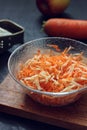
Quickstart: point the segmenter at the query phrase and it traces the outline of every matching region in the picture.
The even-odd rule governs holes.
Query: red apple
[[[68,6],[70,2],[70,0],[36,0],[36,3],[38,8],[43,15],[52,16],[54,16],[59,14],[63,12]]]

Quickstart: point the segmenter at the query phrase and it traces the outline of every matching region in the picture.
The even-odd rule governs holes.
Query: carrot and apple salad
[[[24,84],[35,89],[48,92],[65,92],[75,90],[83,87],[87,85],[87,64],[83,62],[84,56],[83,58],[83,53],[74,54],[70,54],[69,51],[73,48],[71,47],[67,48],[64,49],[66,50],[57,53],[55,54],[51,51],[50,50],[49,54],[42,54],[40,50],[38,50],[36,54],[30,59],[25,62],[27,63],[22,64],[20,68],[20,70],[17,75],[18,80],[19,80]],[[54,45],[51,47],[53,47],[58,51],[60,51],[60,49]]]

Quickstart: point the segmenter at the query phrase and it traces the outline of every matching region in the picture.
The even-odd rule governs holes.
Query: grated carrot
[[[52,54],[51,56],[49,52],[49,54],[42,54],[39,49],[36,54],[30,59],[23,64],[22,65],[19,72],[18,72],[17,76],[18,80],[19,80],[24,84],[28,86],[34,88],[32,89],[37,89],[42,91],[51,92],[63,92],[70,91],[78,89],[87,85],[87,64],[83,62],[83,53],[74,54],[70,54],[68,53],[72,48],[73,47],[65,48],[66,49],[62,52],[60,52],[60,49],[55,45],[49,45],[49,47],[53,47],[57,50],[55,51],[59,51],[57,54]]]

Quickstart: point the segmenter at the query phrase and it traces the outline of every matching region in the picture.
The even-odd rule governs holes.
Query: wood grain
[[[86,130],[87,128],[87,94],[85,94],[76,102],[67,106],[59,107],[51,107],[42,105],[32,100],[26,93],[26,89],[25,89],[20,86],[7,74],[5,78],[3,80],[0,85],[0,111],[4,112],[18,116],[34,120],[50,124],[66,128],[71,129],[75,129],[79,130],[83,129]]]

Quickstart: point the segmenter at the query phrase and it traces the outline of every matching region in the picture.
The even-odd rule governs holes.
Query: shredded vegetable
[[[60,50],[58,47],[50,45],[50,47],[54,47],[59,52],[55,54],[53,53],[46,54],[42,54],[40,50],[38,50],[36,54],[30,59],[25,62],[27,63],[22,64],[20,68],[20,70],[17,75],[18,80],[19,80],[24,84],[35,89],[48,92],[65,92],[75,90],[84,87],[86,84],[87,86],[87,64],[83,62],[83,53],[73,54],[69,53],[69,52],[72,48],[73,47],[65,48],[65,50],[60,52]]]

